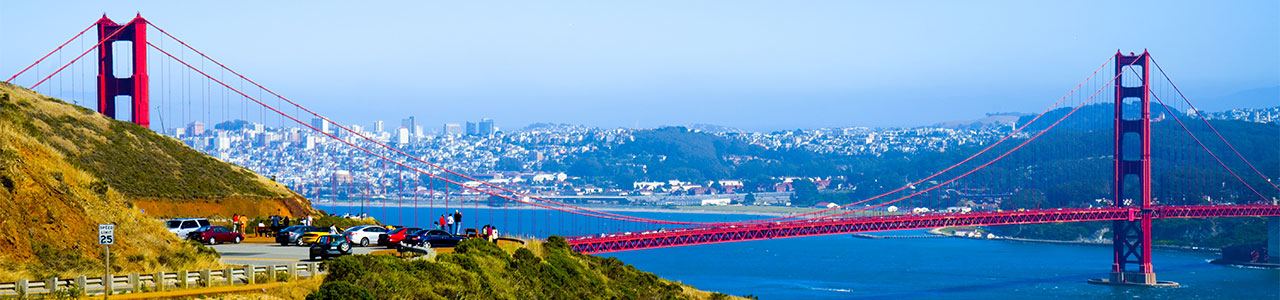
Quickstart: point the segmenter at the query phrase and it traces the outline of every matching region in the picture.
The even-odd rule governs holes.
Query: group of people
[[[439,227],[440,230],[444,230],[449,232],[455,235],[461,234],[462,228],[462,213],[458,210],[454,210],[456,211],[452,215],[448,214],[442,214],[439,219],[435,224]]]

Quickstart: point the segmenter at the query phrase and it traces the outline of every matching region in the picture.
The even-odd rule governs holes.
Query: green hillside
[[[724,294],[703,292],[682,284],[662,279],[653,274],[641,271],[614,258],[605,258],[573,252],[563,238],[552,236],[546,242],[505,249],[482,239],[466,240],[459,244],[452,253],[441,254],[433,259],[415,259],[409,260],[383,255],[366,255],[346,256],[333,260],[328,266],[329,272],[320,288],[306,298],[310,300],[345,299],[727,299],[736,298]]]

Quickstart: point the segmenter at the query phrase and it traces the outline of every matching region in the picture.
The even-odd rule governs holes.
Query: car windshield
[[[166,227],[169,228],[179,228],[182,222],[178,220],[171,220],[166,222]]]
[[[351,232],[360,231],[366,228],[368,228],[368,226],[358,226],[347,229],[346,231],[343,232]]]

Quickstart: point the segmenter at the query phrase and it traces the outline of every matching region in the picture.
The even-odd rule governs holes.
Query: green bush
[[[348,283],[340,282],[327,282],[321,285],[319,289],[306,296],[306,300],[335,300],[358,299],[374,299],[371,293],[363,287]]]
[[[470,239],[459,243],[454,252],[441,254],[433,261],[417,259],[409,260],[383,255],[357,255],[341,257],[330,262],[325,284],[341,282],[364,288],[376,299],[632,299],[642,298],[663,299],[685,299],[682,286],[662,280],[655,275],[640,271],[614,258],[602,258],[573,252],[562,237],[550,237],[543,247],[541,257],[526,248],[517,249],[513,254],[509,254],[490,242],[482,239]]]

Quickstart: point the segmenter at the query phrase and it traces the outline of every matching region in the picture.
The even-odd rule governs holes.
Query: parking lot
[[[282,264],[301,261],[309,261],[309,247],[303,246],[283,246],[273,243],[247,241],[239,244],[227,243],[209,246],[222,254],[222,262],[230,264],[239,264],[262,265]],[[367,254],[376,250],[386,250],[385,247],[358,247],[352,247],[352,254]]]

